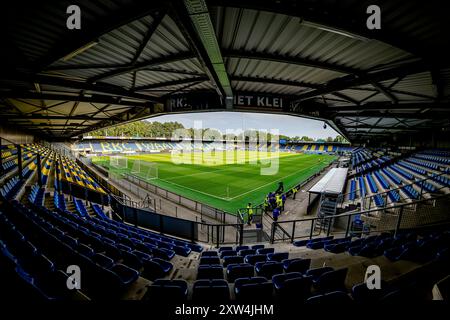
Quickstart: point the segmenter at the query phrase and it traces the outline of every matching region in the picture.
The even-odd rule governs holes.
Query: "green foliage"
[[[303,136],[299,139],[302,141],[312,141],[310,142],[314,141],[314,139],[307,136]]]
[[[96,136],[115,136],[138,137],[160,137],[171,138],[173,130],[185,128],[182,124],[177,122],[168,122],[162,123],[158,122],[138,121],[137,121],[113,127],[100,129],[89,133],[89,135]]]
[[[128,137],[171,138],[173,133],[177,129],[184,129],[184,126],[178,122],[167,122],[163,123],[156,121],[151,122],[147,121],[137,121],[113,127],[105,128],[90,132],[89,135],[94,136],[123,136]],[[291,137],[284,135],[280,135],[278,139],[283,139],[296,141],[315,142],[331,142],[348,143],[341,135],[336,136],[335,138],[329,137],[325,139],[318,139],[316,140],[307,136],[299,136]],[[198,129],[188,128],[190,136],[201,136],[208,130],[208,137],[220,135],[221,133],[214,129],[205,128],[203,129]],[[245,133],[248,136],[252,136],[256,133],[259,138],[260,134],[258,130],[250,132],[254,130],[246,130]],[[271,141],[272,136],[269,132],[266,137],[266,141]],[[202,132],[194,132],[197,130],[202,130]]]
[[[333,141],[334,142],[344,143],[348,143],[348,142],[345,138],[340,135],[339,135],[335,137]]]

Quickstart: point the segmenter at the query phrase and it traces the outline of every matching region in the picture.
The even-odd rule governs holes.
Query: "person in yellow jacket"
[[[280,194],[277,194],[276,197],[276,204],[277,206],[280,210],[281,211],[283,210],[283,206],[284,207],[282,198]]]
[[[294,186],[292,189],[292,194],[294,201],[296,197],[296,195],[298,191],[297,187]]]
[[[263,205],[265,214],[266,213],[267,213],[269,209],[269,200],[267,195],[264,200],[264,204]]]
[[[247,213],[248,219],[247,224],[250,225],[251,225],[251,223],[253,219],[253,209],[251,203],[248,203],[247,208]]]

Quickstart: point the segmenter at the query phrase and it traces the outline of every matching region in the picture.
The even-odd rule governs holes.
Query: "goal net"
[[[132,169],[131,170],[131,174],[138,176],[147,180],[158,179],[158,167],[157,163],[139,160],[138,161],[137,159],[133,161]]]
[[[110,156],[110,166],[117,169],[127,169],[128,167],[128,160],[126,157],[120,156]]]

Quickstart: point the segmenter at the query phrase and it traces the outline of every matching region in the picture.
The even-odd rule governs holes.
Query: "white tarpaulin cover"
[[[342,193],[344,188],[348,170],[348,168],[332,168],[328,173],[309,190],[309,192],[314,193],[325,193],[323,192],[332,193],[338,193],[336,194]]]

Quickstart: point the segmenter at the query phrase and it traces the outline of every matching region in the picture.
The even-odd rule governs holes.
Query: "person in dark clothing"
[[[276,193],[283,193],[284,191],[284,186],[283,182],[279,182],[278,187],[276,191]]]
[[[273,219],[274,221],[278,221],[278,218],[280,214],[280,212],[279,208],[275,208],[272,213],[273,215]]]

